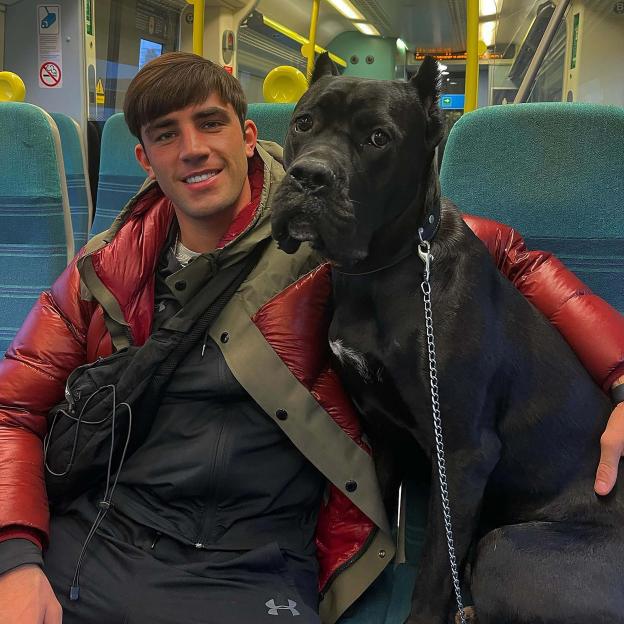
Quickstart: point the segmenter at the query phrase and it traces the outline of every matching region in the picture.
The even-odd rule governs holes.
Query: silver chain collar
[[[453,536],[446,470],[446,466],[439,399],[436,358],[431,302],[430,267],[433,257],[430,252],[430,242],[422,239],[422,227],[419,231],[420,241],[418,248],[418,254],[425,266],[421,289],[423,293],[430,381],[433,420],[438,470],[442,507],[449,559],[456,601],[461,624],[467,624],[461,593]]]

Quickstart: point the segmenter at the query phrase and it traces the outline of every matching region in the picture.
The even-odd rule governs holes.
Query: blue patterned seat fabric
[[[80,127],[71,117],[61,113],[50,113],[58,128],[61,139],[66,182],[71,213],[74,239],[74,246],[76,253],[86,244],[93,211],[92,207],[86,158]]]
[[[624,107],[579,103],[537,103],[482,108],[461,117],[451,130],[445,149],[441,173],[442,190],[463,212],[492,218],[514,226],[525,238],[529,248],[553,252],[596,293],[624,313],[624,160],[621,155],[624,142]]]
[[[90,235],[93,236],[109,228],[116,217],[127,202],[139,189],[146,178],[146,174],[135,159],[134,149],[139,140],[130,133],[122,113],[116,113],[107,120],[104,126],[101,142],[100,165],[95,215],[91,229]]]
[[[74,252],[72,229],[62,159],[60,139],[56,126],[48,114],[38,107],[29,104],[0,102],[0,218],[0,352],[4,353],[42,290],[49,287],[61,273]]]

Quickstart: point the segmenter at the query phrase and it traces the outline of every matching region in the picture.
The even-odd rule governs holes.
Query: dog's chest
[[[329,345],[331,350],[343,371],[348,372],[351,379],[357,378],[366,384],[372,384],[383,383],[386,373],[398,364],[402,351],[400,336],[389,336],[381,329],[379,321],[367,317],[355,318],[351,316],[349,321],[337,314],[331,324],[329,335]]]

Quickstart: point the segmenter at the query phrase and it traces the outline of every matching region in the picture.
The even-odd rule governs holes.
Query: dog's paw
[[[469,606],[464,608],[465,621],[469,624],[478,624],[475,608],[473,606]],[[461,617],[458,611],[455,616],[455,624],[461,624]]]

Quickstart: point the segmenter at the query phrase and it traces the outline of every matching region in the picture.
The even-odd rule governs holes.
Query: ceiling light
[[[349,0],[327,0],[335,9],[348,19],[353,20],[364,20],[365,18],[352,4]]]
[[[441,71],[442,75],[449,75],[449,72],[447,71],[442,71],[442,73]]]
[[[497,6],[500,2],[500,0],[479,0],[479,12],[480,16],[486,16],[493,15],[498,13],[498,6]]]
[[[407,50],[407,46],[405,42],[400,38],[398,38],[396,43],[398,47],[404,50]]]
[[[353,24],[358,30],[364,34],[369,35],[380,36],[379,31],[375,27],[370,24],[361,22],[353,22]]]
[[[485,43],[489,47],[494,45],[496,30],[497,22],[486,22],[479,25],[479,39]]]

